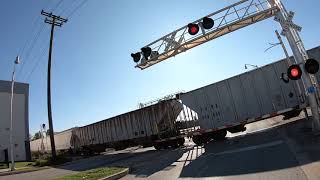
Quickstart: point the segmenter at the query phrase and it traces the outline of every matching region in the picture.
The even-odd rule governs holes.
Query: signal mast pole
[[[302,78],[303,83],[306,87],[305,88],[305,92],[309,92],[307,95],[311,109],[313,118],[313,130],[316,134],[320,132],[320,118],[319,114],[318,105],[316,98],[315,90],[317,86],[317,82],[314,76],[309,74],[305,71],[304,67],[302,67],[306,60],[309,59],[308,55],[305,49],[302,41],[297,31],[299,31],[302,29],[294,24],[293,25],[292,19],[295,13],[291,12],[287,12],[280,0],[268,0],[271,6],[276,6],[281,10],[275,15],[275,20],[279,22],[283,30],[281,34],[286,37],[292,50],[295,60],[300,66],[302,70]]]

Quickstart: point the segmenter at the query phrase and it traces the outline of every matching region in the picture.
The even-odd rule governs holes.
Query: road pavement
[[[319,162],[320,138],[310,135],[308,127],[304,125],[306,121],[298,121],[291,123],[285,124],[290,121],[282,121],[280,117],[277,117],[247,125],[247,131],[242,133],[232,134],[228,134],[227,140],[221,141],[213,141],[203,146],[196,146],[192,141],[186,140],[185,147],[175,149],[158,151],[153,148],[133,148],[121,151],[113,152],[109,152],[102,155],[80,160],[63,166],[29,173],[6,176],[0,176],[0,180],[28,180],[39,179],[44,180],[79,172],[83,170],[104,166],[127,166],[131,168],[130,174],[123,178],[124,180],[133,179],[163,179],[167,180],[174,179],[245,179],[259,179],[304,180],[308,179],[313,180],[320,179],[319,171],[320,167]]]
[[[122,180],[139,179],[143,178],[148,179],[211,179],[228,180],[239,179],[248,180],[252,179],[271,180],[304,180],[308,179],[313,180],[320,180],[319,172],[320,168],[319,161],[320,160],[319,151],[320,138],[312,136],[309,129],[302,131],[306,126],[306,121],[298,121],[288,124],[284,124],[289,121],[283,121],[278,117],[248,125],[248,131],[244,133],[238,133],[235,135],[229,134],[228,140],[217,142],[213,141],[205,146],[197,147],[191,142],[186,142],[186,148],[166,151],[152,158],[140,156],[135,159],[131,158],[130,162],[121,163],[132,167],[132,171]],[[115,164],[122,164],[118,162]]]

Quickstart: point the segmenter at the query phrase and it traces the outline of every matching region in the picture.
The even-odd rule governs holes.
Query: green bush
[[[44,159],[39,159],[35,160],[34,166],[35,165],[36,166],[42,167],[43,166],[48,166],[50,164],[48,160]]]
[[[60,155],[56,156],[56,160],[54,161],[53,162],[51,156],[47,156],[49,155],[45,156],[41,157],[43,158],[37,159],[35,161],[35,166],[40,166],[40,167],[44,166],[57,165],[65,163],[70,161],[71,159],[66,157],[62,155]]]

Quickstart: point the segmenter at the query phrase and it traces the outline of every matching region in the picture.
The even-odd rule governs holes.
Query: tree
[[[41,137],[41,132],[36,132],[33,137],[32,140],[40,139]]]

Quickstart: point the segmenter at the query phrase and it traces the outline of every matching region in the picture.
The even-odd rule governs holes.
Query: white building
[[[13,137],[15,149],[14,150],[15,157],[15,161],[23,161],[31,159],[29,137],[28,107],[29,88],[28,84],[16,82],[14,90],[13,113]],[[0,80],[0,162],[5,162],[5,150],[7,149],[9,159],[10,161],[10,108],[11,86],[11,81],[4,81]]]

